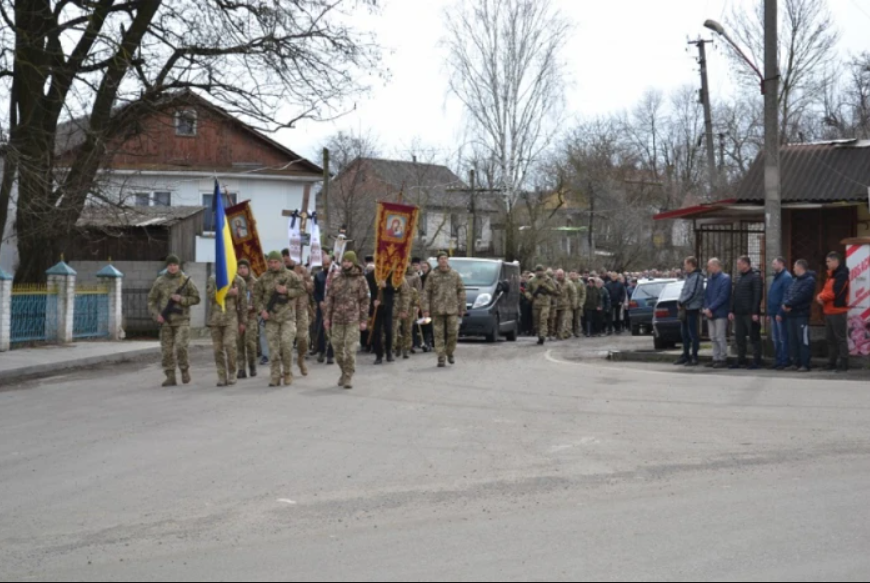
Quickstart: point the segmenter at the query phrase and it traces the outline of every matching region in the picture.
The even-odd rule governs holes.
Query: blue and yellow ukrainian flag
[[[216,294],[216,300],[225,313],[226,309],[225,303],[227,294],[231,288],[237,274],[237,261],[231,235],[230,227],[226,217],[223,198],[218,181],[215,179],[214,207],[216,252],[215,256]]]

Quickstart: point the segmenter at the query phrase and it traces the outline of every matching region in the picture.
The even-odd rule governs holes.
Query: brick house
[[[415,249],[417,255],[431,254],[440,249],[448,249],[458,256],[467,255],[469,220],[472,200],[470,194],[460,191],[468,188],[465,182],[446,166],[407,161],[366,158],[357,158],[340,171],[330,183],[328,232],[335,233],[343,226],[347,227],[348,235],[357,250],[367,253],[374,248],[374,226],[377,201],[396,201],[399,193],[404,192],[404,202],[421,208],[421,217]],[[474,201],[477,218],[474,230],[475,254],[479,256],[494,255],[496,251],[492,232],[499,212],[499,204],[494,195],[477,194]]]
[[[182,259],[203,263],[214,262],[213,217],[211,210],[215,177],[219,178],[232,204],[250,199],[264,250],[287,248],[287,221],[281,211],[300,209],[305,192],[323,179],[321,168],[202,97],[190,92],[182,92],[168,97],[156,105],[146,107],[136,102],[120,109],[115,115],[126,115],[123,133],[110,139],[109,154],[94,190],[102,197],[132,207],[203,207],[201,234],[195,235],[194,256]],[[85,124],[79,119],[59,127],[57,145],[59,165],[63,166],[65,153],[72,151],[85,141]],[[312,211],[316,204],[312,193],[310,205]]]

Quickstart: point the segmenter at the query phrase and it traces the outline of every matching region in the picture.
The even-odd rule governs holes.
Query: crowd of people
[[[765,322],[776,353],[770,369],[809,372],[812,367],[810,320],[814,302],[820,305],[825,317],[829,362],[827,371],[847,372],[849,368],[847,325],[849,306],[849,272],[841,254],[832,251],[827,257],[827,277],[821,293],[816,293],[818,276],[804,259],[798,259],[790,272],[786,260],[780,257],[771,262],[775,279],[765,295],[765,280],[748,255],[736,261],[737,275],[733,281],[718,258],[709,259],[706,276],[695,257],[687,257],[682,268],[665,271],[656,270],[633,273],[567,271],[539,266],[522,276],[522,335],[538,337],[538,344],[583,337],[590,338],[622,333],[631,329],[631,301],[638,284],[648,280],[669,279],[685,282],[678,302],[683,354],[674,364],[681,366],[698,366],[702,325],[705,318],[713,347],[713,359],[706,367],[720,369],[759,369],[764,366],[762,332]],[[736,346],[737,360],[729,362],[728,332],[730,327]]]
[[[378,281],[373,256],[360,263],[354,251],[346,253],[337,264],[327,253],[315,273],[293,262],[287,250],[267,255],[268,271],[256,278],[247,259],[238,261],[238,273],[221,306],[214,276],[207,281],[208,325],[211,331],[219,386],[235,385],[239,379],[257,377],[257,364],[270,364],[270,387],[293,384],[293,354],[301,375],[308,376],[307,358],[341,368],[340,387],[351,389],[358,350],[373,355],[375,366],[435,350],[440,368],[454,363],[461,322],[467,310],[465,287],[459,274],[451,268],[448,253],[439,253],[437,267],[414,257],[405,276]],[[828,275],[822,292],[816,295],[817,275],[802,258],[789,271],[783,257],[773,260],[773,282],[765,295],[763,276],[748,257],[738,258],[735,282],[718,259],[709,259],[705,276],[696,257],[687,258],[682,269],[633,273],[567,271],[539,266],[521,275],[521,333],[538,338],[538,343],[621,334],[631,329],[631,301],[639,282],[668,278],[685,282],[678,303],[684,352],[675,365],[698,366],[702,324],[705,319],[713,347],[713,358],[707,367],[760,369],[763,365],[762,328],[765,322],[776,353],[771,369],[807,372],[811,369],[810,317],[814,301],[822,306],[826,321],[830,371],[845,372],[850,368],[847,323],[849,307],[849,272],[841,255],[832,252],[827,258]],[[177,370],[184,385],[191,382],[188,350],[191,307],[202,302],[196,284],[182,273],[179,258],[173,255],[149,294],[149,308],[160,327],[165,386],[177,386]],[[731,364],[728,358],[728,329],[732,327],[738,358]]]
[[[631,330],[630,307],[632,295],[640,282],[661,279],[682,280],[685,272],[680,268],[667,271],[651,270],[641,272],[577,271],[568,272],[538,265],[534,272],[523,272],[521,286],[521,335],[537,337],[541,346],[548,340],[555,341],[585,337],[597,337],[623,333]]]
[[[267,255],[268,270],[257,279],[247,259],[238,260],[238,272],[221,306],[214,275],[207,282],[208,315],[219,387],[235,385],[239,380],[258,376],[257,365],[270,365],[270,387],[293,384],[293,355],[302,376],[308,376],[307,358],[315,356],[319,364],[337,365],[341,372],[339,386],[351,390],[358,348],[375,356],[374,365],[394,362],[396,358],[407,359],[419,352],[436,352],[439,369],[454,364],[461,319],[467,311],[465,289],[459,274],[450,267],[448,253],[439,253],[437,268],[415,257],[404,276],[378,281],[373,256],[360,265],[356,253],[347,251],[337,264],[328,252],[324,253],[323,265],[314,272],[292,260],[288,249]],[[158,277],[149,295],[149,310],[161,327],[160,334],[165,376],[164,387],[176,386],[178,370],[183,384],[191,383],[189,355],[190,308],[202,302],[196,284],[181,271],[181,260],[172,254],[166,260],[166,271]]]

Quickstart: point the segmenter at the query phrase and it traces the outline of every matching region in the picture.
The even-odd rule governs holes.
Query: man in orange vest
[[[826,323],[829,363],[827,370],[831,372],[846,373],[849,368],[849,349],[847,331],[847,325],[849,306],[849,287],[850,275],[841,255],[833,251],[827,256],[828,278],[823,291],[817,298],[818,303],[823,306]]]

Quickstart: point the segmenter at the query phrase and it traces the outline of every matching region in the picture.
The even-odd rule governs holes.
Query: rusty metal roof
[[[786,203],[807,202],[805,203],[867,201],[870,182],[870,140],[841,140],[821,143],[789,145],[781,148],[782,201]],[[754,162],[748,174],[731,197],[741,202],[764,202],[764,157],[762,153]]]

